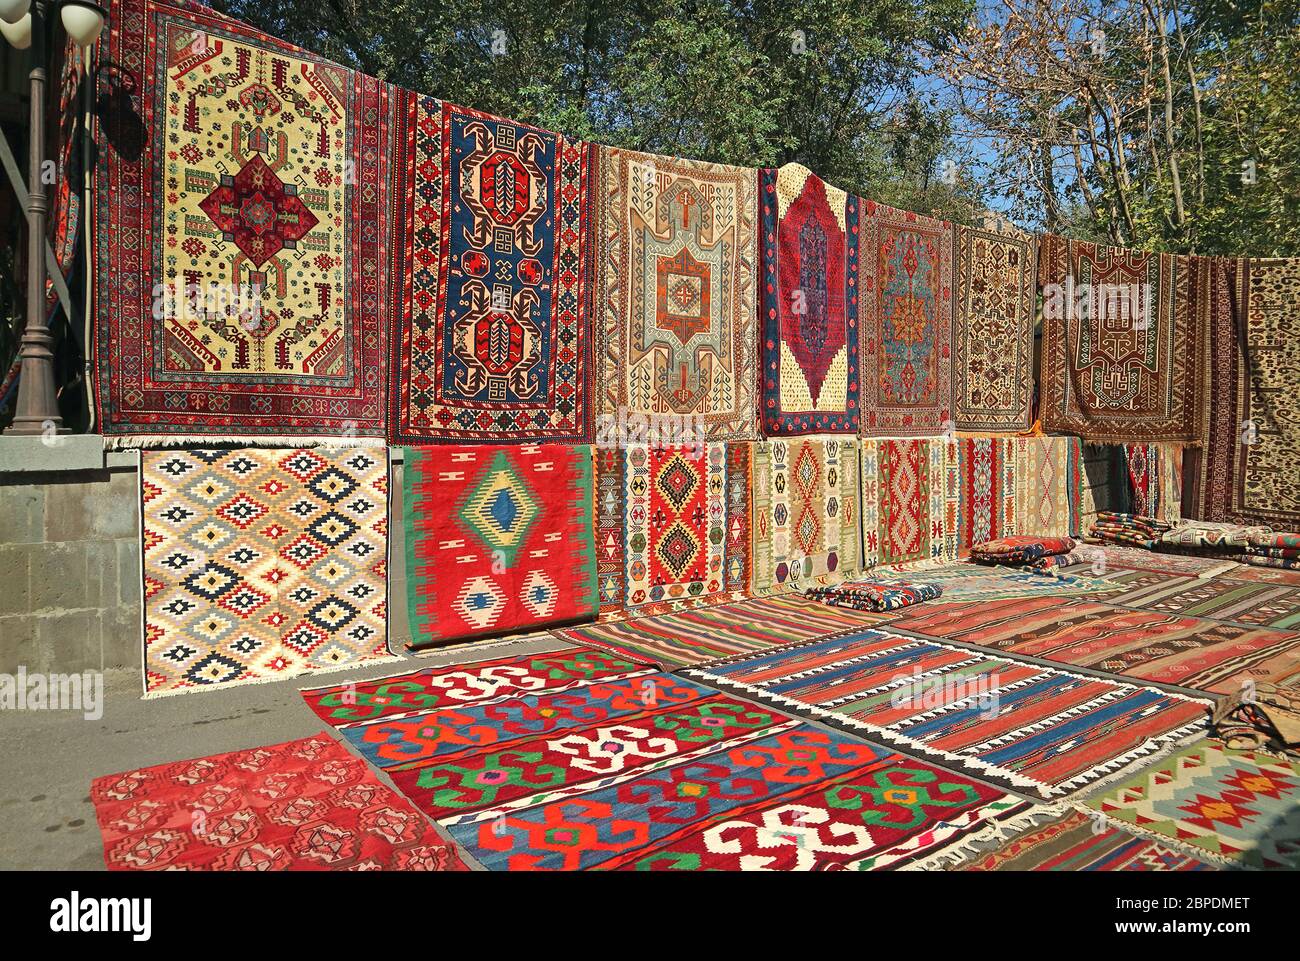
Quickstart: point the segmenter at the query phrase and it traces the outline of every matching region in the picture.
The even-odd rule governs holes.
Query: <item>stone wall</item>
[[[33,671],[75,672],[139,666],[141,658],[138,481],[133,466],[88,471],[0,474],[0,672],[13,673],[20,664]]]

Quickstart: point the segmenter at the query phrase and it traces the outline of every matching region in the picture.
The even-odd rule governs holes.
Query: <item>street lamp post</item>
[[[18,50],[31,46],[28,188],[27,317],[20,348],[21,373],[14,421],[5,433],[12,435],[38,435],[67,432],[58,409],[53,366],[53,337],[47,324],[45,286],[46,282],[45,243],[48,201],[42,175],[46,148],[46,98],[47,68],[53,22],[48,15],[59,7],[63,25],[74,41],[83,48],[94,43],[102,29],[106,15],[105,9],[93,0],[0,0],[0,31]]]

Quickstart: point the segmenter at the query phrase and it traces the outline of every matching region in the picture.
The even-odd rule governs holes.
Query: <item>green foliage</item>
[[[968,179],[945,184],[935,176],[940,157],[955,157],[949,116],[918,92],[929,54],[950,44],[969,18],[974,0],[790,0],[784,3],[736,0],[417,0],[316,0],[218,0],[217,7],[294,43],[416,91],[599,142],[717,162],[754,166],[799,161],[841,188],[920,211],[969,212],[978,208],[979,191]]]

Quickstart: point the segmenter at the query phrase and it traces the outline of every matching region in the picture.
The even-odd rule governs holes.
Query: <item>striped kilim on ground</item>
[[[893,624],[901,630],[981,645],[1009,653],[1029,655],[1056,662],[1214,693],[1232,693],[1248,680],[1283,684],[1300,679],[1300,633],[1179,615],[1122,608],[1087,600],[1033,597],[991,605],[977,602],[947,603],[946,598],[895,613]]]
[[[752,598],[705,608],[553,630],[555,635],[572,643],[596,647],[650,660],[667,667],[692,665],[745,652],[757,651],[884,621],[885,615],[831,607],[796,594],[761,598]]]
[[[1154,838],[1173,838],[1215,860],[1259,868],[1300,869],[1300,807],[1294,801],[1300,789],[1300,763],[1261,752],[1232,750],[1208,739],[1145,769],[1088,801],[1088,807],[1110,820]]]
[[[599,651],[577,650],[561,653],[557,689],[507,693],[497,684],[483,685],[476,696],[417,714],[391,715],[342,727],[342,735],[390,776],[399,789],[490,870],[748,870],[883,869],[906,867],[942,843],[974,842],[1020,828],[1034,810],[1032,804],[967,778],[676,676],[631,665],[622,673],[605,673],[615,664]],[[521,676],[539,680],[537,657],[520,661]],[[454,681],[457,691],[474,691],[473,666]],[[485,669],[496,679],[511,669],[498,661]],[[593,676],[577,679],[585,664]]]
[[[1244,581],[1227,574],[1209,578],[1131,571],[1111,573],[1108,578],[1121,587],[1120,591],[1106,594],[1105,602],[1118,606],[1290,630],[1300,629],[1300,589],[1289,585]]]
[[[1086,568],[1079,574],[1047,576],[1041,573],[1008,567],[980,565],[959,562],[953,565],[928,567],[914,575],[903,572],[872,572],[876,580],[904,583],[918,578],[943,588],[943,602],[982,600],[987,601],[1038,597],[1057,597],[1090,596],[1113,589],[1114,585],[1106,578],[1089,576]]]
[[[1045,798],[1067,796],[1208,733],[1209,702],[975,651],[872,629],[729,659],[685,671],[686,675],[841,727],[1016,790],[1036,793]]]
[[[988,851],[969,856],[960,866],[960,870],[1061,871],[1196,871],[1213,870],[1218,866],[1192,856],[1170,845],[1139,836],[1075,810],[1068,810],[1050,820],[1004,840]]]

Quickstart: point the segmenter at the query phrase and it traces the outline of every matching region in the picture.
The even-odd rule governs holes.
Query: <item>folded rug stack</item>
[[[1251,537],[1271,536],[1271,530],[1265,526],[1255,526],[1195,520],[1183,520],[1174,529],[1167,531],[1161,536],[1158,546],[1160,552],[1235,560],[1241,560],[1251,543]]]
[[[1069,558],[1070,553],[1076,548],[1076,540],[1067,536],[1011,535],[971,546],[970,559],[978,563],[1011,566],[1022,566],[1046,572],[1056,567],[1078,562],[1077,558]]]
[[[1300,570],[1300,533],[1284,532],[1269,532],[1251,535],[1241,560],[1254,565],[1296,570]]]
[[[942,586],[929,583],[897,583],[867,578],[846,581],[834,586],[818,587],[807,591],[807,596],[830,605],[868,611],[882,612],[910,606],[942,595]]]
[[[1128,544],[1154,550],[1165,533],[1174,529],[1176,525],[1171,522],[1148,516],[1108,511],[1099,511],[1090,532],[1090,536],[1099,540],[1121,544]]]

